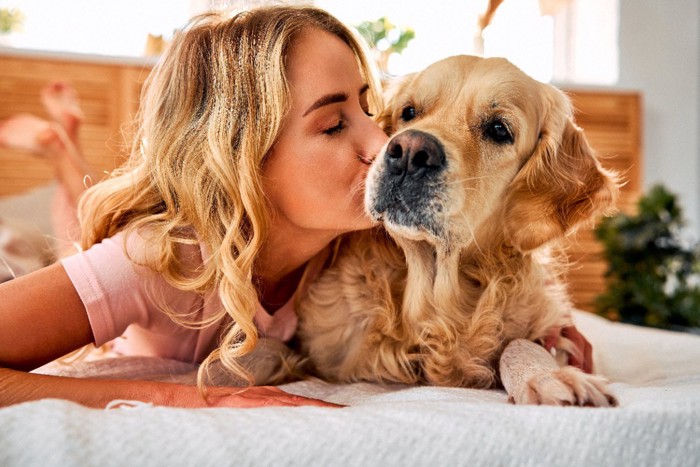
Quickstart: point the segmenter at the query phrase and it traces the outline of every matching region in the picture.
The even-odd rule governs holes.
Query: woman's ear
[[[614,212],[619,190],[616,174],[603,169],[580,128],[575,125],[568,111],[568,102],[562,93],[554,102],[556,108],[548,113],[535,150],[511,184],[507,197],[505,217],[506,237],[512,245],[521,251],[528,251],[536,248],[551,240],[568,234],[582,223],[595,221],[598,216]]]
[[[387,135],[391,135],[395,132],[393,119],[395,114],[396,107],[401,104],[398,96],[402,95],[401,91],[415,78],[416,73],[412,73],[406,75],[388,80],[383,82],[383,92],[384,108],[377,118],[377,122]]]

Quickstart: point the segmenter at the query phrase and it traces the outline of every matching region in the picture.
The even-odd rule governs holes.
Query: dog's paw
[[[566,366],[552,371],[545,371],[535,375],[517,391],[510,396],[510,401],[519,404],[532,404],[566,406],[572,405],[598,407],[612,407],[617,406],[617,401],[609,391],[606,379],[600,376],[588,374],[572,366]]]

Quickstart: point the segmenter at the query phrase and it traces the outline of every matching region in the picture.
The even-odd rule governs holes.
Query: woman
[[[99,408],[116,399],[131,399],[184,407],[328,404],[283,393],[276,388],[252,387],[244,389],[210,388],[204,401],[195,387],[140,381],[108,381],[50,377],[25,372],[90,343],[100,345],[115,338],[115,350],[127,355],[153,355],[201,363],[200,377],[209,363],[219,360],[232,372],[243,375],[235,360],[254,349],[258,334],[289,339],[296,325],[291,303],[304,276],[313,275],[331,242],[341,234],[372,226],[364,213],[362,187],[368,164],[387,139],[369,113],[378,109],[377,89],[362,50],[348,29],[325,12],[313,8],[279,7],[250,11],[228,19],[215,15],[202,16],[180,33],[148,79],[141,103],[140,128],[128,163],[83,196],[80,209],[84,253],[0,286],[0,405],[49,397],[68,399]]]

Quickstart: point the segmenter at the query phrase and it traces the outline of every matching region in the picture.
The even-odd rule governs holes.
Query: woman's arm
[[[84,305],[60,262],[25,276],[0,284],[0,366],[27,371],[34,369],[85,345],[93,342],[92,332]]]
[[[112,400],[133,400],[147,402],[161,406],[183,407],[187,408],[228,407],[246,408],[280,406],[301,406],[338,407],[338,405],[319,400],[289,394],[275,387],[265,386],[256,386],[243,388],[227,387],[208,387],[206,400],[200,396],[197,387],[170,383],[142,381],[83,379],[33,374],[0,367],[0,407],[47,398],[56,398],[74,401],[89,407],[103,408]]]
[[[202,407],[221,406],[238,407],[311,405],[334,406],[327,403],[288,394],[274,387],[228,388],[218,387],[208,388],[209,399],[205,402],[199,395],[196,387],[162,382],[83,379],[31,374],[27,372],[92,342],[93,338],[85,307],[61,264],[57,263],[41,270],[0,285],[0,406],[46,398],[58,398],[70,400],[92,407],[103,407],[109,402],[116,399],[137,400],[161,405],[185,407]]]

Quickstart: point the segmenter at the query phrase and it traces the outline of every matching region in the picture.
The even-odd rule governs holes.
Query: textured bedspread
[[[700,466],[700,337],[609,323],[592,315],[576,314],[577,326],[593,342],[598,371],[609,377],[621,407],[610,409],[537,407],[508,405],[504,391],[400,386],[388,388],[370,384],[333,385],[317,381],[304,381],[282,386],[287,391],[345,404],[347,408],[176,409],[134,404],[104,410],[88,409],[73,403],[57,400],[46,400],[0,409],[0,466],[108,465],[359,465],[405,466],[416,465],[545,465],[638,466],[643,465]]]

